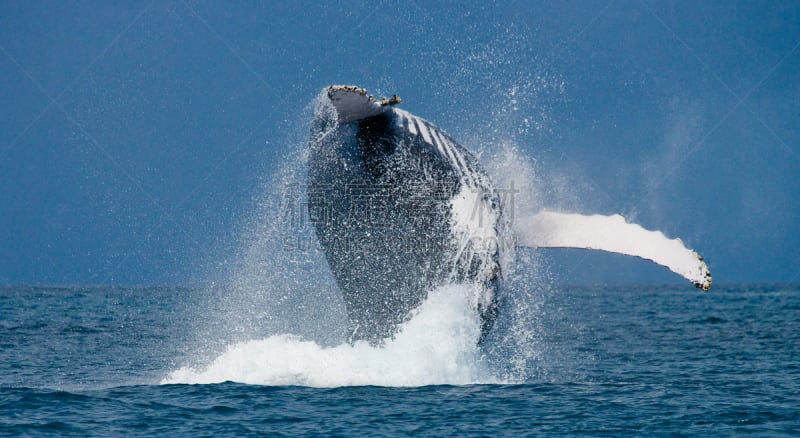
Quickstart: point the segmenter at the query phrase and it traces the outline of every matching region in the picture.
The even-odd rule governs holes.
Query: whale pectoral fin
[[[668,239],[661,231],[649,231],[639,225],[626,222],[622,216],[584,215],[544,211],[530,217],[515,219],[515,229],[519,245],[542,248],[574,248],[598,250],[639,257],[666,267],[692,282],[697,287],[707,292],[711,285],[711,275],[701,256],[686,247],[680,239]]]

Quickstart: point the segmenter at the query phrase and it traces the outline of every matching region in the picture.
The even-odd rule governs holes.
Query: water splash
[[[332,347],[324,347],[317,343],[294,335],[282,334],[234,344],[205,368],[183,367],[173,372],[160,383],[166,384],[184,383],[201,384],[229,381],[265,385],[295,385],[323,387],[370,385],[383,386],[419,386],[437,384],[452,384],[501,383],[489,371],[475,342],[480,333],[480,320],[474,309],[472,286],[450,285],[433,291],[411,319],[401,327],[401,331],[383,347],[374,347],[365,342],[345,343]]]
[[[396,337],[380,349],[364,343],[347,344],[345,309],[322,253],[316,248],[313,230],[302,222],[306,202],[305,185],[308,123],[320,103],[314,100],[293,126],[297,129],[287,143],[280,168],[264,184],[261,194],[254,199],[254,213],[243,221],[240,244],[230,270],[229,281],[217,292],[218,303],[209,303],[196,344],[213,347],[186,361],[187,365],[172,372],[161,383],[209,383],[229,380],[253,384],[322,386],[369,385],[407,386],[525,381],[546,372],[547,347],[542,340],[542,311],[550,282],[547,270],[533,253],[520,254],[521,263],[503,260],[505,273],[504,308],[493,332],[480,349],[476,344],[480,334],[479,317],[469,297],[476,296],[471,286],[449,285],[433,291]],[[482,161],[500,189],[517,189],[512,213],[537,211],[550,193],[542,192],[535,162],[522,151],[516,138],[521,136],[517,115],[525,112],[528,102],[549,86],[526,78],[518,84],[505,84],[515,98],[488,112],[495,128],[482,137],[474,130],[457,133],[469,150],[482,152]],[[502,132],[511,132],[505,139]]]

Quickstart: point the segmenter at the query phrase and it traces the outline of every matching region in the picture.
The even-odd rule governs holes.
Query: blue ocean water
[[[772,284],[718,287],[707,295],[678,286],[578,286],[557,288],[543,301],[536,345],[540,351],[523,381],[509,383],[388,387],[364,386],[313,387],[293,385],[258,385],[229,382],[206,384],[162,384],[165,378],[188,362],[197,333],[196,307],[207,303],[206,288],[170,287],[136,288],[92,287],[7,287],[0,290],[0,434],[13,436],[55,433],[69,435],[281,435],[312,434],[339,435],[467,434],[622,433],[694,434],[755,432],[770,435],[797,435],[800,428],[800,286]]]

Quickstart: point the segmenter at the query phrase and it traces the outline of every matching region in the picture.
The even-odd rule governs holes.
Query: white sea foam
[[[497,379],[491,376],[482,360],[476,343],[480,333],[480,321],[473,304],[474,291],[471,286],[449,285],[433,291],[411,319],[401,327],[401,332],[382,347],[374,347],[361,340],[352,345],[346,343],[333,347],[327,347],[286,334],[234,344],[203,369],[184,367],[172,372],[161,383],[166,384],[184,383],[201,384],[229,381],[265,385],[296,385],[318,387],[354,386],[363,385],[390,386],[419,386],[439,384],[452,384],[497,383]]]

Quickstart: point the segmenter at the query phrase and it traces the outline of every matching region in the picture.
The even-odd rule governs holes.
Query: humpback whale
[[[502,287],[505,265],[513,258],[515,247],[594,249],[636,256],[661,264],[707,291],[712,278],[702,258],[679,241],[627,222],[620,216],[594,216],[544,211],[531,217],[510,219],[504,191],[495,187],[475,156],[442,130],[425,120],[399,108],[400,97],[376,99],[358,86],[333,85],[321,91],[312,122],[308,157],[307,210],[319,243],[343,297],[349,321],[350,342],[364,340],[376,346],[394,335],[397,329],[424,300],[432,288],[449,283],[469,283],[475,287],[474,306],[481,318],[483,334],[490,330],[498,312],[498,292]]]

